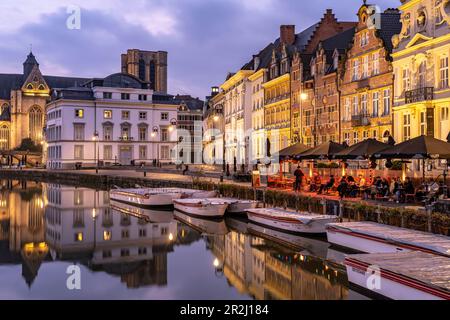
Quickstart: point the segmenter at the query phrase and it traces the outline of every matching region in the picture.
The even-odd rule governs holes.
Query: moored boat
[[[227,211],[225,212],[232,214],[246,214],[246,210],[257,208],[258,204],[258,201],[250,200],[242,200],[231,198],[220,198],[220,201],[221,200],[228,203]]]
[[[326,224],[339,221],[337,216],[312,214],[310,213],[301,213],[293,212],[272,208],[261,208],[259,209],[253,209],[247,210],[247,215],[249,220],[256,223],[261,224],[277,229],[294,233],[311,234],[324,234],[326,231]]]
[[[327,238],[329,242],[335,245],[366,253],[381,253],[415,251],[421,251],[450,257],[450,237],[414,230],[402,228],[370,222],[347,222],[345,223],[330,223],[327,227]]]
[[[223,218],[226,210],[229,204],[228,201],[217,198],[209,198],[204,199],[177,199],[173,201],[175,210],[177,210],[190,215],[206,218]]]
[[[140,188],[138,189],[113,189],[109,192],[110,196],[110,199],[142,207],[162,207],[173,208],[173,199],[180,199],[189,198],[194,199],[211,198],[217,196],[217,191],[207,191],[191,189],[173,188]]]
[[[345,259],[345,264],[349,281],[353,286],[366,292],[370,291],[375,294],[397,300],[450,300],[450,274],[448,271],[450,263],[448,258],[428,253],[417,251],[412,251],[408,252],[367,254],[348,255]]]
[[[122,214],[125,214],[133,216],[151,223],[170,223],[173,219],[173,212],[169,211],[154,210],[138,207],[133,206],[129,204],[111,200],[110,203],[110,208]]]

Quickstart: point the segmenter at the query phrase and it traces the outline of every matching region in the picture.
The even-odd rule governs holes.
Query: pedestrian
[[[294,173],[295,178],[295,182],[294,191],[300,191],[301,189],[302,182],[304,175],[300,167],[300,165],[298,165],[298,166]]]

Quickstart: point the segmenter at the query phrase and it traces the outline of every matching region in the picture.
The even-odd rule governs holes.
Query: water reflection
[[[325,241],[294,236],[236,219],[213,221],[194,218],[178,212],[162,212],[137,208],[109,200],[108,192],[88,189],[30,182],[2,181],[0,196],[0,267],[13,266],[6,273],[0,274],[0,283],[6,283],[8,278],[19,272],[34,298],[46,298],[46,292],[64,293],[64,286],[56,286],[48,267],[63,262],[63,267],[75,263],[90,271],[89,282],[95,289],[82,292],[80,297],[96,298],[207,299],[345,299],[354,298],[348,286],[345,270],[339,263],[343,253],[333,251]],[[0,297],[15,288],[18,284],[0,287]],[[113,290],[97,292],[98,288],[112,286]],[[33,290],[34,283],[41,278],[39,289]],[[39,270],[45,270],[45,275],[39,276]],[[17,298],[28,296],[23,292]],[[113,283],[121,283],[119,288]]]

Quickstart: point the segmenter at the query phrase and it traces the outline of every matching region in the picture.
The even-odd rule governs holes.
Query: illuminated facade
[[[43,76],[40,70],[39,64],[31,51],[23,65],[23,74],[0,74],[0,150],[11,150],[19,146],[24,138],[30,138],[37,146],[44,141],[45,113],[46,104],[50,96],[50,92],[51,88],[56,87],[61,88],[74,85],[85,81],[85,79],[64,77]]]
[[[392,50],[391,39],[393,35],[399,32],[401,27],[399,10],[389,9],[382,13],[375,13],[375,7],[364,4],[358,11],[359,20],[353,42],[346,55],[344,69],[340,85],[341,97],[340,111],[341,117],[341,142],[345,142],[349,145],[354,144],[369,138],[373,138],[384,141],[392,134],[392,118],[393,86],[394,78],[392,70],[392,60],[390,56]]]
[[[252,97],[251,96],[252,105],[251,122],[252,126],[251,137],[251,162],[254,164],[258,162],[262,162],[262,159],[266,156],[265,151],[266,134],[265,125],[265,111],[264,104],[265,102],[264,89],[263,85],[267,70],[263,67],[250,76]],[[255,69],[257,69],[261,66],[255,65]],[[255,61],[260,63],[260,59]]]
[[[203,129],[204,133],[203,142],[203,158],[206,164],[223,164],[224,159],[223,155],[224,151],[224,134],[225,130],[224,107],[224,95],[218,87],[213,87],[212,90],[211,95],[208,99],[205,112],[204,111]]]
[[[394,126],[394,138],[398,143],[422,135],[432,136],[439,139],[446,140],[450,130],[450,120],[449,116],[450,102],[449,72],[450,38],[449,28],[450,24],[450,2],[441,0],[402,0],[402,5],[400,6],[402,27],[401,32],[393,37],[392,41],[394,46],[392,57],[395,77]]]

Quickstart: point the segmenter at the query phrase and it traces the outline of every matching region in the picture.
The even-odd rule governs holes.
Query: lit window
[[[82,242],[83,240],[83,233],[81,232],[77,233],[76,233],[74,238],[75,242]]]
[[[106,119],[111,119],[112,117],[112,110],[104,110],[103,115],[105,120]]]
[[[445,57],[441,57],[440,62],[440,88],[443,89],[448,88],[449,84],[449,59],[446,55]]]
[[[84,116],[84,109],[75,109],[75,117],[78,118],[83,118]]]
[[[130,112],[128,111],[123,111],[121,112],[122,116],[123,121],[124,120],[128,120],[130,116]]]
[[[103,233],[103,237],[104,241],[107,241],[111,240],[112,236],[112,235],[111,231],[105,230]]]

